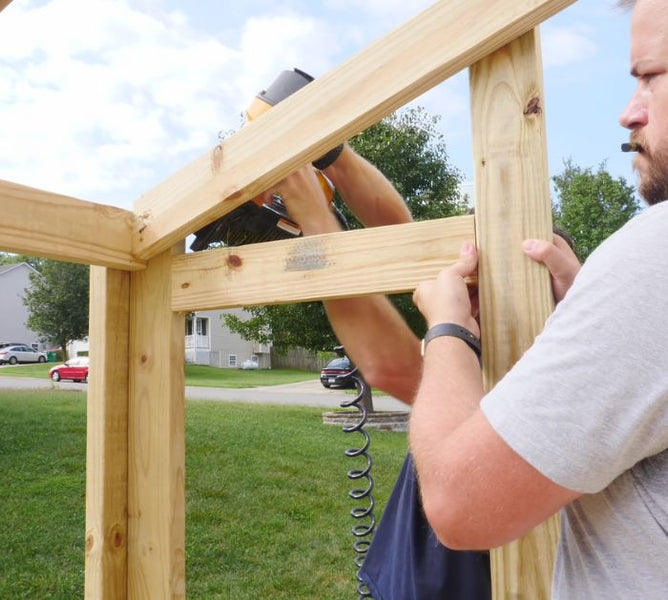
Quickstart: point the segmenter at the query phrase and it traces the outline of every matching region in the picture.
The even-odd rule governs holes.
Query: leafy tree
[[[462,177],[459,171],[449,163],[443,136],[437,130],[439,117],[429,116],[424,109],[418,107],[396,113],[379,122],[349,141],[350,145],[388,177],[405,200],[416,221],[462,214],[468,209],[458,193]],[[248,307],[251,317],[244,321],[233,315],[226,315],[225,320],[228,327],[246,339],[252,339],[263,343],[272,342],[278,350],[298,346],[313,350],[331,350],[338,342],[327,320],[323,306],[319,301],[285,305]],[[424,332],[423,319],[413,304],[409,293],[391,297],[393,301],[413,329],[420,335]],[[343,204],[342,209],[352,229],[360,225]]]
[[[31,286],[27,289],[23,300],[29,311],[28,326],[46,341],[55,342],[65,351],[69,342],[85,338],[88,334],[89,296],[89,267],[84,265],[46,260],[41,261],[41,272],[30,274]]]
[[[416,221],[445,217],[464,213],[467,209],[466,203],[460,198],[459,186],[463,177],[455,167],[449,164],[444,137],[437,129],[440,117],[428,115],[424,108],[416,107],[395,113],[380,121],[349,141],[351,147],[377,167],[393,184],[404,199]],[[353,223],[358,222],[348,213]]]
[[[23,255],[11,254],[13,253],[0,252],[0,265],[15,264],[24,262],[30,265],[37,270],[40,270],[44,259],[38,257],[34,257]]]
[[[605,170],[605,163],[601,164],[596,172],[573,165],[570,159],[564,162],[564,173],[553,177],[554,186],[558,196],[558,201],[554,207],[555,224],[569,234],[573,239],[576,252],[583,262],[597,246],[634,216],[640,208],[634,192],[634,187],[628,184],[623,177],[615,179]]]

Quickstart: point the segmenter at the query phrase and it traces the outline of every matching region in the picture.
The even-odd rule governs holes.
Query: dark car
[[[321,370],[320,381],[325,388],[356,388],[355,381],[347,376],[355,369],[350,360],[346,357],[341,357],[333,360],[329,363]]]
[[[52,367],[49,372],[49,376],[52,380],[57,382],[64,379],[68,379],[77,382],[87,382],[89,370],[89,361],[88,357],[77,357],[67,361],[63,364]]]

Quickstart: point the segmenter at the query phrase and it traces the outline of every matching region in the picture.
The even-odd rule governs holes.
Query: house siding
[[[255,342],[245,340],[237,334],[230,331],[223,319],[223,314],[232,314],[242,317],[246,313],[241,309],[224,309],[226,310],[203,311],[194,312],[187,317],[193,321],[191,330],[193,335],[186,335],[186,362],[194,364],[201,364],[221,368],[240,368],[243,362],[257,356],[260,368],[271,368],[271,359],[270,348],[265,345],[260,345]],[[196,319],[208,319],[207,336],[197,334]],[[235,364],[230,365],[230,356],[236,357]]]
[[[29,312],[23,301],[26,289],[30,287],[30,273],[36,273],[36,270],[26,263],[19,263],[0,266],[0,342],[20,342],[28,345],[39,344],[39,335],[28,328],[27,323]]]

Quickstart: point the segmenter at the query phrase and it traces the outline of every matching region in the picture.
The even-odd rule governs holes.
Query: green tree
[[[35,269],[40,270],[44,259],[37,257],[26,256],[26,255],[8,253],[4,252],[0,252],[0,265],[15,264],[24,262],[30,265]]]
[[[88,334],[89,296],[89,267],[84,265],[46,260],[41,261],[41,272],[30,274],[31,286],[27,289],[23,300],[29,311],[28,327],[42,336],[43,340],[58,344],[65,352],[69,341],[85,338]]]
[[[600,164],[596,173],[590,168],[583,168],[573,165],[570,159],[565,161],[563,173],[553,177],[554,187],[559,199],[554,206],[554,216],[555,224],[569,234],[573,239],[576,251],[581,261],[585,260],[597,246],[618,229],[637,213],[640,207],[635,195],[634,187],[628,184],[623,177],[615,179],[605,170],[605,163]]]
[[[443,136],[437,129],[439,117],[429,116],[423,108],[418,107],[396,113],[377,123],[349,141],[351,147],[376,166],[395,186],[406,202],[416,221],[463,214],[467,210],[466,203],[460,196],[459,187],[462,177],[460,172],[449,163]],[[226,326],[244,338],[266,343],[271,341],[278,350],[299,346],[312,350],[331,350],[338,342],[327,320],[323,306],[319,301],[285,305],[246,307],[252,316],[245,321],[233,315],[225,315]],[[394,303],[417,334],[421,335],[424,330],[423,320],[412,302],[410,293],[391,296]],[[352,229],[361,226],[343,204],[342,209]]]
[[[439,116],[429,116],[423,107],[416,107],[395,113],[375,124],[349,141],[351,147],[377,167],[393,184],[404,199],[416,221],[445,217],[464,213],[468,207],[460,196],[461,172],[449,163],[443,134],[438,131]],[[352,226],[358,226],[355,218],[348,212]]]

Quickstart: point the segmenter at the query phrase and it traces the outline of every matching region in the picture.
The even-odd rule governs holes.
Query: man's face
[[[631,141],[640,145],[641,149],[635,156],[633,165],[639,176],[639,190],[649,205],[668,199],[668,12],[665,5],[665,0],[637,0],[633,13],[631,28],[631,74],[638,80],[637,88],[628,105],[620,116],[621,125],[631,130]]]

